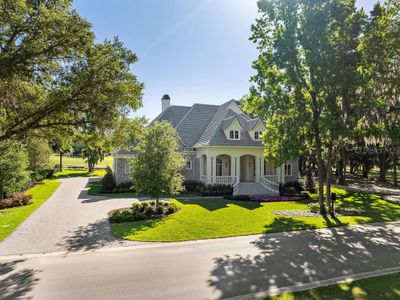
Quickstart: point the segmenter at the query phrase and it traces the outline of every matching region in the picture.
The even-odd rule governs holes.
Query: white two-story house
[[[182,144],[182,148],[188,160],[184,174],[186,180],[192,180],[201,181],[207,184],[229,184],[234,186],[234,194],[269,194],[273,195],[279,193],[279,184],[296,180],[298,176],[298,160],[289,161],[280,166],[275,166],[271,163],[264,160],[263,152],[264,147],[261,141],[261,133],[265,131],[265,127],[259,118],[252,119],[241,110],[237,101],[232,100],[220,105],[196,104],[190,107],[172,105],[169,95],[164,95],[162,99],[162,112],[152,122],[164,120],[169,121],[178,133]],[[115,151],[114,156],[114,165],[115,175],[118,185],[128,180],[127,175],[128,170],[127,162],[134,154],[126,151]]]

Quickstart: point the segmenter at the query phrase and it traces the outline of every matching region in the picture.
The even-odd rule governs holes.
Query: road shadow
[[[25,260],[17,260],[10,262],[0,263],[0,299],[5,300],[25,299],[29,299],[27,295],[40,280],[34,276],[40,271],[30,269],[18,269],[18,264],[23,263]]]
[[[65,248],[68,252],[83,251],[91,251],[105,247],[110,246],[116,246],[121,245],[125,242],[118,239],[112,235],[110,230],[109,223],[107,219],[103,219],[95,222],[91,223],[86,226],[81,226],[77,229],[66,236],[57,245]]]
[[[279,234],[266,234],[250,244],[256,248],[256,254],[244,256],[240,255],[227,255],[214,258],[214,267],[211,272],[208,284],[218,292],[221,298],[230,297],[252,293],[284,287],[358,273],[400,266],[400,238],[397,231],[392,228],[387,228],[376,226],[367,231],[362,227],[354,228],[348,227],[332,228],[322,231],[290,232]]]

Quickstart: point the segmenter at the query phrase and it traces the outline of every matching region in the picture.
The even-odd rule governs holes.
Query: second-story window
[[[255,141],[256,140],[261,140],[261,136],[262,132],[260,131],[256,131],[254,134]]]
[[[229,132],[229,136],[231,140],[239,140],[240,137],[239,132],[238,130],[232,130]]]

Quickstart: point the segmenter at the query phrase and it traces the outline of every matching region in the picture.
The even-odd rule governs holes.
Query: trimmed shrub
[[[32,195],[26,195],[23,193],[14,193],[8,198],[1,201],[0,202],[0,209],[10,208],[14,207],[25,206],[31,203]]]
[[[320,207],[319,203],[309,203],[308,206],[310,212],[315,214],[319,214],[320,212]]]
[[[200,182],[192,180],[185,180],[183,184],[184,187],[186,192],[192,193],[196,193],[205,185],[201,182]]]
[[[304,190],[302,183],[300,181],[296,180],[297,181],[289,182],[284,184],[280,184],[279,188],[280,194],[280,195],[284,196],[289,195],[287,196],[298,195]]]
[[[101,183],[101,192],[107,193],[105,192],[111,192],[115,190],[116,188],[116,182],[112,171],[110,167],[107,167],[105,176],[102,178]]]
[[[154,201],[145,201],[143,202],[137,202],[133,203],[131,208],[127,208],[123,209],[115,210],[109,213],[109,221],[112,223],[118,223],[136,221],[144,220],[149,219],[156,218],[164,216],[169,215],[178,211],[178,207],[173,203],[166,201],[160,201],[159,205],[157,208]]]
[[[209,184],[209,185],[202,185],[199,191],[202,195],[203,196],[219,196],[232,195],[233,193],[233,187],[230,185],[218,184],[214,185]]]

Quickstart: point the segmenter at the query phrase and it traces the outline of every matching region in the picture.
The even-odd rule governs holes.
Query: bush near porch
[[[274,215],[273,211],[286,210],[301,210],[308,211],[307,201],[289,202],[277,202],[265,203],[241,201],[235,201],[223,199],[206,199],[172,200],[181,209],[176,213],[162,219],[111,224],[112,233],[116,236],[124,239],[142,241],[163,241],[168,242],[216,238],[265,233],[310,229],[375,222],[400,221],[400,204],[392,203],[375,194],[355,193],[347,192],[341,189],[334,188],[332,192],[337,193],[337,204],[343,207],[363,209],[365,214],[357,216],[344,216],[333,219],[321,216],[313,217],[284,217]],[[314,193],[311,197],[314,202],[319,201]]]

